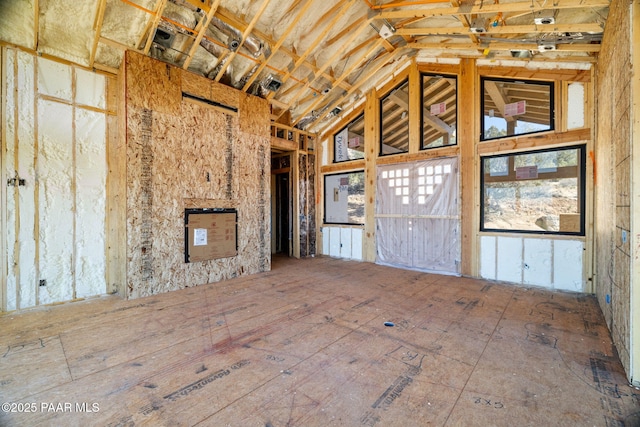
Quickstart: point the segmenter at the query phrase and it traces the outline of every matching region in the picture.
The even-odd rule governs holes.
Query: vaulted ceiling
[[[116,73],[126,49],[140,52],[269,100],[274,120],[285,120],[302,129],[317,130],[338,111],[359,100],[367,90],[383,81],[413,58],[422,59],[471,57],[526,61],[593,63],[597,57],[608,11],[609,0],[413,0],[109,0],[87,1],[65,0],[0,1],[0,40],[84,66]]]

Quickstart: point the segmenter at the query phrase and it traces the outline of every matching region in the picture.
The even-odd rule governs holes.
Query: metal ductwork
[[[244,44],[242,44],[242,34],[238,29],[215,17],[212,17],[210,24],[227,36],[227,47],[232,51],[237,51],[241,44],[245,48],[255,57],[259,57],[262,53],[264,48],[264,43],[259,39],[251,34],[244,40]]]
[[[241,31],[216,17],[212,17],[210,24],[227,36],[227,47],[232,51],[237,51],[241,44],[255,57],[259,57],[263,52],[265,45],[262,40],[250,34],[244,41],[244,44],[242,44],[242,35]],[[200,16],[201,18],[205,16],[204,12],[187,1],[185,0],[169,0],[175,5],[189,9]]]

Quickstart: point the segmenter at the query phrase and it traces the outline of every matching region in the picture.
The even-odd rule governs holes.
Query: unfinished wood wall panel
[[[250,104],[254,97],[248,97],[240,107],[238,114],[184,99],[177,108],[169,110],[162,108],[158,111],[135,104],[141,98],[135,91],[159,91],[153,85],[162,84],[162,76],[149,76],[148,80],[135,87],[129,86],[127,92],[127,111],[127,240],[128,261],[127,276],[128,298],[134,298],[222,280],[240,275],[256,273],[270,269],[269,206],[269,117],[265,102],[257,100],[256,105]],[[236,208],[238,212],[238,256],[191,263],[184,262],[184,208]],[[239,117],[243,113],[255,117],[248,128],[253,132],[264,130],[262,135],[242,131]],[[165,70],[144,65],[143,69],[163,74]],[[127,63],[126,73],[140,74],[138,70],[129,70],[137,64]],[[219,103],[228,102],[232,95],[223,99],[210,99]],[[256,118],[266,118],[266,123],[260,124]],[[197,91],[206,92],[201,86]]]
[[[240,108],[240,97],[244,95],[239,91],[229,90],[229,87],[223,84],[212,81],[210,83],[210,87],[209,91],[210,95],[210,100],[215,101],[224,105],[229,106],[236,108]]]
[[[630,194],[631,190],[630,169],[631,140],[630,115],[632,104],[630,97],[632,73],[630,60],[631,50],[631,18],[629,1],[614,0],[611,4],[608,20],[621,25],[610,25],[606,27],[598,63],[597,83],[595,89],[597,126],[596,143],[596,168],[597,172],[595,185],[596,233],[595,239],[596,255],[596,293],[626,372],[630,367],[630,245]]]
[[[235,197],[237,199],[239,228],[238,233],[239,254],[237,258],[237,274],[252,274],[270,269],[271,244],[270,199],[270,159],[269,136],[268,132],[261,136],[240,132],[234,158],[234,165],[238,187]]]
[[[254,135],[270,135],[270,113],[268,101],[264,99],[251,96],[247,94],[242,94],[240,97],[239,109],[240,123],[240,131]]]
[[[179,110],[182,98],[181,89],[181,70],[161,61],[151,60],[146,56],[128,50],[125,56],[126,70],[126,85],[127,97],[129,104],[158,112],[163,112],[177,114]]]
[[[211,100],[211,80],[203,76],[198,75],[182,69],[181,76],[181,92],[205,99]]]
[[[234,131],[238,126],[237,116],[222,113],[206,106],[192,103],[184,103],[182,107],[182,116],[186,119],[175,125],[171,124],[163,132],[166,136],[160,138],[170,139],[179,142],[178,152],[173,154],[176,164],[172,178],[182,180],[189,184],[184,187],[183,198],[206,199],[221,199],[230,200],[235,190],[233,163],[237,135]]]

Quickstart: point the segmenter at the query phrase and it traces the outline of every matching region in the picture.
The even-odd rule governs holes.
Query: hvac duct
[[[215,17],[212,17],[211,24],[228,37],[227,44],[228,48],[232,51],[236,51],[242,42],[242,33],[237,29]],[[264,47],[264,43],[256,37],[250,34],[244,41],[243,47],[245,47],[255,58],[261,55]]]

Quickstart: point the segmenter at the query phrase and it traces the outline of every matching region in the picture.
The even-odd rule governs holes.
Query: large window
[[[483,157],[482,162],[481,231],[506,231],[532,233],[584,235],[585,178],[585,151],[583,146]]]
[[[484,77],[481,81],[482,99],[481,140],[486,140],[554,130],[554,88],[552,82],[524,81],[488,78]]]
[[[334,135],[334,162],[340,162],[365,158],[364,157],[364,116],[363,113]]]
[[[364,187],[364,171],[355,171],[353,172],[325,175],[324,178],[324,210],[325,214],[324,223],[330,223],[360,225],[364,224],[364,208],[365,204]]]
[[[408,152],[409,148],[409,117],[408,113],[409,107],[409,87],[408,80],[406,80],[395,88],[383,98],[380,101],[380,132],[381,136],[380,143],[380,155],[384,155]]]
[[[452,76],[447,76],[423,74],[421,78],[422,109],[421,113],[422,121],[422,139],[421,148],[426,149],[452,145],[456,145],[457,101],[457,92],[456,77]]]

